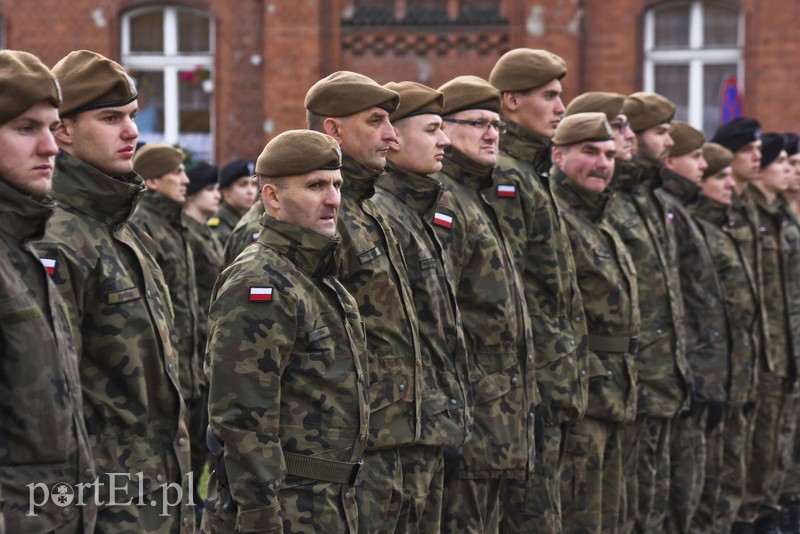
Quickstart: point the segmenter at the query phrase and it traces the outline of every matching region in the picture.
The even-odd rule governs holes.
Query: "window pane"
[[[727,6],[709,3],[704,3],[704,42],[705,46],[712,47],[737,46],[738,42],[738,10]]]
[[[659,9],[654,12],[655,20],[655,32],[654,47],[657,49],[682,48],[688,48],[689,44],[690,14],[688,3]]]
[[[143,14],[131,19],[130,30],[131,52],[162,52],[164,47],[163,24],[163,10]]]
[[[139,95],[138,99],[139,109],[136,119],[138,129],[143,138],[152,133],[163,133],[164,117],[164,90],[163,71],[140,71],[132,74],[135,79]]]
[[[189,10],[178,10],[178,24],[179,52],[193,52],[210,53],[210,36],[209,19],[208,17]]]
[[[212,82],[209,70],[199,67],[189,71],[183,71],[179,73],[179,99],[180,103],[179,118],[179,142],[181,146],[191,152],[193,159],[208,159],[212,157],[211,115],[211,98]]]
[[[655,67],[655,92],[660,94],[666,97],[676,104],[676,111],[675,118],[686,121],[688,117],[689,83],[689,69],[688,65],[659,65]]]
[[[737,67],[734,63],[725,65],[704,65],[704,98],[703,103],[704,133],[709,139],[721,122],[722,107],[722,92],[725,81],[731,76],[735,77],[737,72]]]

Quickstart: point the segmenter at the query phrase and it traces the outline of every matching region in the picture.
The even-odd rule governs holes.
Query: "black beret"
[[[556,79],[561,79],[567,74],[567,67],[565,61],[559,56],[546,50],[523,48],[518,48],[507,52],[501,56],[490,73],[489,82],[501,92],[510,91],[525,91],[540,87]]]
[[[278,135],[267,144],[258,158],[256,165],[256,171],[259,175],[272,178],[301,175],[318,170],[333,170],[341,168],[342,154],[339,145],[333,138],[325,134],[311,130],[289,130]]]
[[[712,137],[711,141],[719,144],[729,149],[734,153],[746,145],[757,140],[761,139],[761,126],[759,122],[753,118],[743,117],[739,117],[719,126]]]
[[[715,174],[730,166],[733,158],[733,153],[723,146],[713,142],[703,144],[703,155],[708,165],[702,177],[706,178]]]
[[[400,96],[400,104],[396,111],[392,114],[390,118],[392,122],[411,116],[423,114],[432,114],[441,115],[444,102],[444,95],[439,91],[422,84],[411,81],[405,81],[403,82],[390,82],[384,85],[385,88],[397,92]]]
[[[63,93],[63,100],[60,110],[60,115],[65,116],[87,110],[124,106],[136,100],[138,94],[134,82],[120,64],[92,51],[80,50],[72,52],[63,58],[53,67],[52,71],[60,82]]]
[[[0,51],[0,125],[17,117],[37,103],[46,100],[57,108],[61,103],[62,96],[58,81],[46,66],[35,56],[27,52],[10,50]]]
[[[305,98],[305,109],[324,117],[342,117],[349,116],[373,107],[379,107],[391,113],[397,109],[399,102],[399,94],[383,87],[369,77],[351,71],[338,71],[316,82],[308,91]]]
[[[253,176],[255,173],[255,163],[253,160],[245,159],[237,159],[228,163],[221,168],[219,173],[218,184],[221,188],[229,185],[239,178],[247,176]]]
[[[799,153],[800,151],[800,137],[796,134],[791,132],[784,134],[784,148],[787,152],[787,155],[791,157]]]
[[[634,132],[639,133],[664,123],[668,123],[672,121],[676,109],[674,103],[662,95],[652,92],[637,92],[626,97],[623,107],[623,112],[627,117]]]
[[[483,109],[499,113],[501,104],[501,96],[499,91],[492,85],[480,77],[469,75],[456,77],[438,88],[444,95],[445,100],[442,115],[447,115],[470,109]]]
[[[671,123],[669,132],[675,144],[669,150],[670,156],[681,156],[698,149],[702,148],[705,141],[704,134],[687,123],[682,121],[675,121]]]
[[[186,172],[190,182],[187,186],[187,195],[191,195],[210,185],[217,183],[219,171],[218,167],[206,161],[201,160],[193,164]]]
[[[565,146],[575,144],[586,141],[604,141],[613,139],[613,133],[604,113],[596,112],[587,112],[571,115],[564,118],[557,127],[552,141],[555,146]]]
[[[764,169],[777,160],[783,148],[783,135],[776,133],[765,133],[762,137],[761,156],[760,168]]]
[[[579,95],[570,102],[565,111],[565,116],[586,112],[601,112],[606,114],[606,117],[609,122],[613,121],[617,116],[621,114],[625,98],[623,94],[608,92],[589,92]]]

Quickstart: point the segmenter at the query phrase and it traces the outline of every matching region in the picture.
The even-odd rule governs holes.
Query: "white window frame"
[[[704,65],[737,64],[736,76],[739,89],[744,93],[744,68],[743,55],[744,23],[743,11],[739,8],[736,49],[703,49],[704,36],[703,31],[704,4],[717,2],[702,0],[691,0],[690,5],[689,49],[655,50],[655,17],[659,9],[669,5],[689,3],[684,1],[658,4],[648,9],[645,14],[644,43],[644,87],[646,91],[655,91],[655,66],[668,65],[689,65],[689,80],[687,121],[702,131],[704,127],[704,115],[703,111]]]
[[[126,68],[134,70],[149,70],[162,71],[164,75],[164,141],[171,144],[178,143],[180,139],[179,122],[179,71],[192,70],[199,66],[211,73],[213,80],[214,55],[213,57],[214,44],[213,17],[209,11],[189,7],[172,5],[168,6],[158,5],[133,9],[124,13],[121,20],[121,53],[122,63]],[[181,54],[178,49],[178,10],[191,11],[201,14],[209,19],[209,54]],[[164,51],[160,52],[135,53],[131,51],[131,19],[143,14],[158,11],[163,12]],[[210,134],[213,142],[213,115],[212,113]]]

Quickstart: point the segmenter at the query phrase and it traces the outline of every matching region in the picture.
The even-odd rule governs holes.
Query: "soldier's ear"
[[[264,201],[266,210],[269,211],[275,211],[280,209],[280,196],[279,189],[273,184],[266,182],[262,189],[261,194]]]
[[[513,112],[517,110],[519,106],[519,103],[517,97],[519,93],[511,91],[507,91],[502,93],[502,106],[507,110]]]
[[[73,132],[74,125],[71,119],[62,119],[53,133],[56,140],[59,145],[71,145],[73,142],[72,132]]]
[[[336,140],[340,147],[342,143],[341,126],[341,121],[335,118],[329,117],[324,119],[323,124],[323,132]]]

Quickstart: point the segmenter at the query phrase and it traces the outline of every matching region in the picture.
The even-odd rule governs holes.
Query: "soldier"
[[[554,139],[553,159],[556,169],[552,175],[555,195],[563,214],[574,256],[588,331],[588,358],[589,392],[585,417],[573,427],[567,442],[568,462],[564,467],[561,492],[563,529],[565,533],[618,532],[618,513],[622,496],[622,450],[620,446],[620,428],[633,421],[636,415],[636,369],[634,363],[639,325],[637,284],[634,265],[618,234],[606,218],[615,195],[608,187],[614,172],[615,145],[611,128],[602,112],[572,114],[558,125]]]
[[[53,279],[67,305],[79,361],[85,420],[98,473],[98,530],[104,532],[192,532],[194,525],[188,438],[185,407],[179,388],[179,365],[170,299],[163,275],[155,259],[155,243],[128,219],[146,187],[131,164],[138,134],[134,120],[137,109],[136,88],[122,66],[96,53],[83,50],[70,53],[51,69],[60,82],[64,96],[55,137],[60,150],[55,162],[59,173],[52,190],[58,205],[36,250],[51,266]]]
[[[441,169],[444,150],[450,143],[442,128],[443,96],[441,92],[415,82],[392,83],[383,86],[400,94],[400,106],[390,117],[398,140],[389,146],[387,172],[376,184],[375,204],[391,225],[403,254],[419,323],[423,378],[421,382],[422,414],[420,444],[430,445],[422,449],[425,455],[420,462],[403,465],[404,470],[427,471],[433,474],[430,486],[420,488],[414,498],[420,501],[411,509],[424,511],[424,516],[415,522],[421,532],[440,532],[444,471],[454,471],[468,431],[468,371],[464,340],[449,267],[445,265],[433,225],[433,210],[443,191],[443,186],[428,175]],[[453,465],[443,463],[443,447],[447,447],[447,459],[456,459]]]
[[[93,532],[97,508],[91,493],[76,486],[93,482],[95,477],[89,442],[83,418],[77,358],[64,305],[47,272],[53,265],[41,260],[28,242],[43,235],[46,222],[56,206],[49,196],[57,147],[52,132],[57,125],[61,93],[57,80],[38,58],[25,52],[6,50],[0,52],[0,302],[0,445],[0,532],[20,532]],[[66,483],[73,491],[71,498],[81,499],[82,506],[71,503],[65,506],[50,498],[50,493],[58,483]]]
[[[633,141],[636,137],[626,115],[622,111],[625,98],[622,94],[607,92],[588,92],[580,95],[572,100],[565,110],[565,116],[585,112],[600,112],[605,113],[613,134],[617,151],[615,157],[615,162],[630,162],[633,158]]]
[[[326,133],[338,141],[343,153],[341,214],[338,227],[343,242],[336,257],[341,282],[355,298],[364,321],[369,351],[370,429],[362,437],[366,442],[363,480],[356,494],[360,520],[359,531],[366,533],[415,531],[423,515],[424,503],[416,495],[429,493],[435,478],[435,471],[413,468],[414,463],[428,458],[427,445],[416,445],[422,437],[421,393],[423,373],[418,332],[418,322],[401,251],[390,224],[373,202],[374,184],[384,168],[389,145],[396,140],[388,115],[398,109],[399,95],[365,76],[347,71],[338,71],[320,80],[308,90],[305,99],[308,128]]]
[[[659,170],[674,143],[669,134],[669,127],[675,111],[675,105],[661,95],[645,92],[632,94],[624,100],[623,109],[636,136],[636,147],[633,162],[619,164],[612,185],[619,198],[610,211],[610,221],[616,228],[634,260],[639,288],[639,305],[641,321],[639,348],[636,358],[639,388],[637,421],[623,430],[623,450],[628,451],[624,468],[626,488],[622,526],[623,532],[640,531],[648,532],[661,530],[669,506],[670,462],[670,431],[672,418],[688,407],[688,366],[685,355],[685,337],[682,329],[683,309],[676,266],[670,262],[670,255],[676,244],[668,241],[661,212],[652,190],[660,183]]]
[[[261,226],[259,222],[261,216],[264,212],[264,204],[260,201],[256,201],[237,223],[227,240],[225,244],[223,255],[223,265],[227,266],[249,245],[259,239]]]
[[[281,134],[269,142],[259,157],[255,169],[267,211],[262,221],[266,231],[221,274],[209,314],[209,404],[211,443],[225,445],[216,474],[211,482],[204,527],[206,532],[356,532],[361,516],[354,499],[369,416],[369,394],[365,377],[368,371],[366,344],[356,303],[335,276],[335,252],[342,242],[336,232],[341,183],[341,152],[335,140],[316,131],[292,130]]]
[[[531,329],[522,283],[514,264],[514,259],[497,221],[496,214],[480,191],[490,185],[497,156],[499,136],[506,126],[499,118],[500,93],[485,80],[472,76],[459,76],[438,88],[444,95],[443,121],[452,145],[446,150],[441,171],[433,176],[447,187],[435,208],[432,221],[443,249],[444,259],[452,273],[466,340],[474,407],[472,433],[452,479],[446,487],[443,514],[443,532],[495,532],[515,529],[525,508],[524,495],[507,493],[509,479],[524,481],[532,474],[535,452],[536,406],[539,402]]]
[[[729,375],[728,345],[725,303],[713,260],[702,232],[689,211],[689,207],[699,196],[704,172],[708,166],[703,155],[704,134],[684,122],[674,120],[669,131],[674,143],[660,173],[661,185],[654,191],[664,217],[669,242],[676,245],[670,252],[670,263],[678,267],[685,315],[686,355],[691,371],[690,389],[692,397],[690,409],[674,419],[670,434],[671,462],[670,508],[665,529],[670,532],[685,533],[702,529],[708,532],[711,526],[705,518],[692,525],[693,514],[699,505],[704,486],[705,471],[710,471],[712,475],[706,488],[709,498],[713,498],[719,488],[719,465],[706,465],[708,445],[716,451],[721,444],[721,433],[715,429],[722,422],[727,395],[726,380]],[[721,461],[720,455],[712,454],[712,461]]]
[[[533,327],[537,385],[543,400],[541,408],[544,422],[544,450],[538,451],[533,476],[526,482],[509,481],[510,491],[529,495],[515,499],[527,505],[514,516],[521,518],[517,531],[561,532],[560,487],[561,457],[570,427],[582,418],[586,408],[588,381],[585,371],[587,355],[587,335],[582,303],[575,276],[576,270],[565,226],[558,211],[548,178],[549,168],[543,173],[536,170],[549,163],[550,142],[564,109],[561,99],[561,80],[568,70],[563,59],[547,51],[522,48],[505,53],[493,68],[489,80],[502,94],[501,118],[508,123],[508,131],[500,137],[500,147],[491,190],[485,195],[497,213],[502,232],[508,242],[524,284],[526,300]]]
[[[800,137],[794,133],[786,133],[784,136],[784,148],[787,152],[789,162],[793,169],[793,178],[788,189],[784,194],[785,197],[794,214],[795,218],[800,217]]]
[[[222,198],[222,202],[215,216],[209,218],[206,224],[213,229],[220,248],[224,249],[227,239],[241,217],[248,211],[255,201],[258,195],[257,185],[253,179],[255,162],[248,159],[237,159],[228,163],[221,168],[219,173],[218,184]]]

